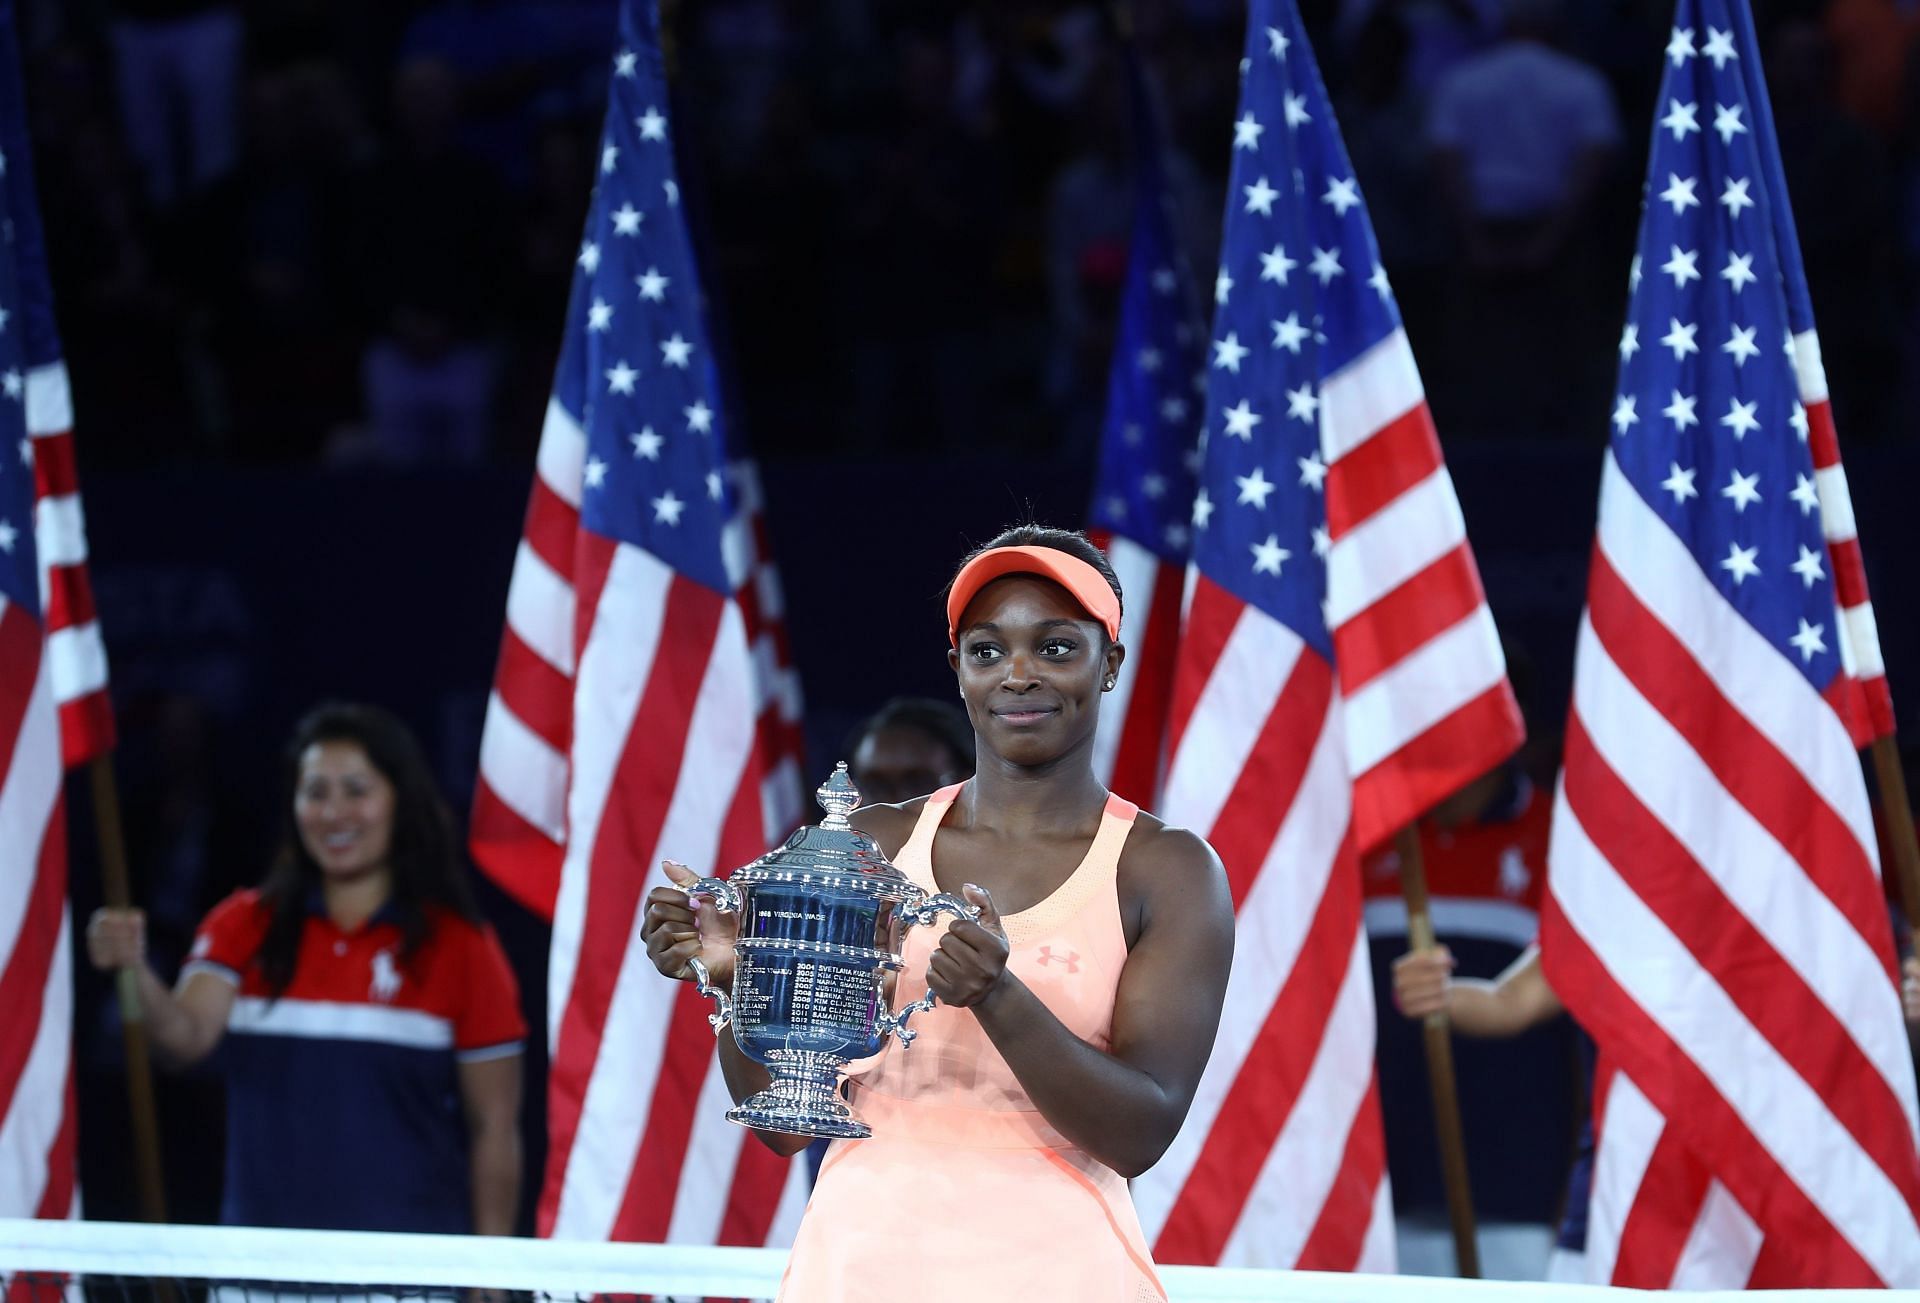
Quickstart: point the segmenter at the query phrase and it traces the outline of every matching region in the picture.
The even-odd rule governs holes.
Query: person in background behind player
[[[289,747],[284,841],[263,884],[225,899],[203,922],[177,984],[170,991],[146,960],[145,918],[140,910],[96,910],[86,929],[90,961],[98,968],[135,970],[150,1041],[163,1066],[186,1067],[222,1048],[228,1086],[226,1172],[222,1219],[227,1224],[331,1229],[506,1234],[513,1231],[522,1160],[518,1125],[524,1028],[514,978],[494,933],[481,922],[457,860],[451,825],[419,745],[395,717],[370,705],[324,705],[300,721]]]
[[[886,702],[851,734],[843,750],[863,804],[898,804],[971,777],[974,770],[974,737],[964,712],[952,703],[924,697],[896,697]]]

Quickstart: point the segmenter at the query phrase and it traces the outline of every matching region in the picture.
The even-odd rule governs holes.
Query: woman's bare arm
[[[1409,952],[1394,962],[1394,998],[1401,1012],[1409,1018],[1421,1018],[1444,1009],[1454,1028],[1465,1035],[1481,1038],[1514,1037],[1564,1012],[1564,1007],[1543,975],[1538,944],[1527,947],[1495,980],[1452,978],[1453,958],[1444,945]]]
[[[518,1052],[500,1057],[458,1064],[458,1079],[469,1140],[469,1179],[474,1234],[512,1235],[516,1219],[522,1169],[522,1144],[519,1128],[523,1065],[523,1056]]]
[[[943,940],[929,971],[929,985],[944,1002],[973,1008],[983,1027],[1045,1119],[1077,1146],[1125,1176],[1139,1175],[1157,1161],[1184,1121],[1216,1035],[1233,952],[1233,913],[1224,869],[1206,842],[1188,831],[1137,828],[1122,867],[1123,905],[1132,892],[1142,918],[1117,989],[1110,1050],[1103,1051],[1072,1033],[1023,981],[1005,971],[1006,943],[986,894],[971,886],[965,893],[983,912],[979,922],[956,922]]]
[[[187,1068],[209,1056],[224,1036],[237,991],[235,984],[209,971],[188,972],[171,991],[147,963],[144,913],[136,909],[99,909],[91,916],[86,932],[89,960],[99,971],[132,970],[149,1041],[162,1067]]]

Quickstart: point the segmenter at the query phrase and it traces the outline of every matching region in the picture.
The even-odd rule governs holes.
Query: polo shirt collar
[[[399,912],[390,892],[388,899],[355,931],[364,931],[379,925],[399,926],[401,921]],[[320,919],[332,925],[326,911],[324,893],[317,884],[309,888],[305,898],[305,911],[308,916]]]

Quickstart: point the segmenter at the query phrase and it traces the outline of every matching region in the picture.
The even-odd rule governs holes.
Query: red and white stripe
[[[1405,336],[1397,333],[1322,385],[1321,427],[1330,536],[1328,612],[1336,658],[1331,665],[1294,632],[1198,573],[1191,580],[1171,712],[1171,755],[1161,807],[1168,819],[1204,834],[1226,865],[1238,917],[1236,951],[1220,1033],[1186,1125],[1162,1161],[1136,1184],[1136,1200],[1157,1256],[1167,1261],[1351,1271],[1393,1270],[1392,1216],[1374,1063],[1375,1016],[1362,915],[1358,857],[1461,783],[1498,763],[1519,743],[1519,717]]]
[[[113,748],[115,734],[108,689],[107,661],[87,568],[88,551],[74,443],[71,392],[64,363],[55,362],[30,369],[25,381],[25,413],[36,479],[35,525],[53,692],[59,714],[66,765],[78,765]]]
[[[1340,711],[1330,666],[1291,631],[1200,575],[1196,580],[1184,634],[1174,710],[1172,755],[1162,807],[1168,819],[1206,835],[1227,867],[1237,914],[1236,950],[1220,1031],[1187,1122],[1162,1161],[1135,1183],[1136,1204],[1158,1260],[1331,1270],[1393,1270],[1392,1223],[1373,1059],[1374,1025]]]
[[[106,658],[86,564],[88,555],[74,447],[71,395],[64,364],[55,362],[30,369],[24,383],[25,422],[36,479],[34,524],[43,620],[0,599],[0,1008],[8,1012],[0,1021],[0,1217],[76,1217],[79,1210],[71,1056],[72,964],[67,897],[66,833],[62,789],[65,769],[105,753],[114,743]]]
[[[567,834],[568,757],[572,742],[578,608],[574,582],[582,533],[578,508],[584,480],[585,437],[558,402],[550,400],[536,460],[536,471],[509,587],[501,651],[482,736],[470,838],[474,861],[502,888],[540,916],[551,919]]]
[[[1738,614],[1608,455],[1551,849],[1542,936],[1547,977],[1607,1057],[1587,1260],[1595,1281],[1634,1286],[1920,1286],[1920,1175],[1913,1071],[1900,1010],[1867,796],[1844,714]]]
[[[582,564],[590,589],[605,581],[595,550],[579,526],[586,441],[577,423],[556,400],[549,404],[523,531],[510,581],[505,632],[482,739],[478,782],[470,828],[474,859],[504,890],[542,917],[552,919],[567,842],[569,769],[575,714],[576,650],[587,634],[575,579]],[[748,631],[756,690],[756,722],[764,765],[763,816],[769,842],[785,834],[803,815],[801,695],[784,620],[784,599],[767,538],[761,487],[753,464],[741,461],[729,472],[745,521],[728,531],[729,564],[743,579],[734,593]]]
[[[1321,437],[1327,469],[1325,492],[1329,536],[1327,617],[1344,708],[1345,749],[1353,787],[1354,838],[1363,853],[1383,843],[1427,808],[1511,755],[1524,735],[1497,635],[1406,335],[1398,329],[1322,385]]]
[[[1158,792],[1178,650],[1185,572],[1131,539],[1096,531],[1092,539],[1105,551],[1128,599],[1122,634],[1128,655],[1102,708],[1094,750],[1095,776],[1109,789],[1142,806],[1153,807]]]
[[[785,618],[785,596],[773,555],[766,518],[764,494],[756,463],[745,459],[733,464],[728,473],[741,513],[748,523],[740,545],[746,550],[741,563],[750,579],[737,590],[753,655],[758,697],[757,731],[764,768],[762,802],[769,843],[801,823],[808,809],[801,689]]]
[[[0,1018],[0,1217],[73,1217],[78,1215],[71,1060],[72,986],[60,721],[50,640],[34,614],[0,600],[0,1009],[7,1011]]]
[[[1814,478],[1836,591],[1838,646],[1854,700],[1848,719],[1853,738],[1859,746],[1895,732],[1893,709],[1847,481],[1840,453],[1818,336],[1811,328],[1794,336],[1792,344],[1800,397],[1806,411],[1809,447],[1815,470]]]
[[[772,745],[797,736],[798,704],[779,624],[779,596],[763,548],[741,528],[727,543],[736,592],[728,597],[677,575],[654,556],[579,527],[585,434],[557,402],[549,407],[525,532],[508,600],[507,632],[485,735],[473,828],[476,859],[521,899],[550,909],[553,927],[549,982],[549,1164],[538,1216],[540,1234],[569,1238],[763,1245],[790,1235],[798,1209],[786,1194],[790,1167],[729,1122],[705,1003],[685,984],[662,981],[646,957],[638,928],[645,895],[669,855],[705,875],[727,870],[758,856],[795,815],[795,756]]]
[[[1613,1131],[1614,1139],[1597,1154],[1593,1189],[1604,1192],[1590,1215],[1588,1242],[1595,1249],[1582,1262],[1595,1279],[1607,1279],[1618,1269],[1635,1278],[1662,1278],[1674,1289],[1709,1289],[1722,1280],[1751,1278],[1761,1245],[1760,1231],[1722,1184],[1715,1181],[1632,1082],[1603,1062],[1596,1080],[1596,1114],[1601,1129]]]

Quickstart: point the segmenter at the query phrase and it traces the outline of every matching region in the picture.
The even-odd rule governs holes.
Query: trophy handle
[[[923,997],[906,1005],[897,1012],[884,1009],[879,1011],[876,1021],[877,1030],[883,1035],[891,1034],[896,1037],[903,1048],[910,1047],[918,1035],[917,1031],[908,1027],[907,1022],[913,1013],[932,1009],[938,1001],[936,995],[929,989]]]
[[[929,925],[943,913],[950,913],[957,917],[976,921],[979,916],[979,910],[957,895],[944,892],[929,896],[914,904],[902,906],[900,913],[910,927]]]
[[[710,1025],[717,1037],[732,1018],[732,1003],[726,992],[710,982],[710,973],[703,961],[697,957],[688,959],[688,967],[693,975],[697,993],[713,1000],[717,1006],[716,1010],[708,1015]]]
[[[696,956],[688,960],[688,968],[693,975],[697,993],[713,1000],[718,1008],[707,1016],[716,1037],[732,1018],[732,1003],[726,992],[711,982],[708,967]],[[708,899],[723,913],[739,913],[742,903],[739,891],[731,882],[715,877],[703,877],[684,888],[687,896]]]
[[[929,925],[943,913],[950,913],[959,918],[978,919],[979,909],[953,893],[938,893],[913,904],[901,906],[900,913],[908,928]],[[877,1020],[878,1029],[884,1034],[892,1034],[898,1038],[903,1048],[910,1046],[919,1034],[906,1026],[913,1013],[932,1009],[937,1003],[937,996],[930,988],[924,996],[897,1011],[881,1010]]]
[[[697,896],[712,901],[722,913],[738,913],[742,906],[739,890],[729,881],[715,877],[703,877],[682,889],[690,897]]]

